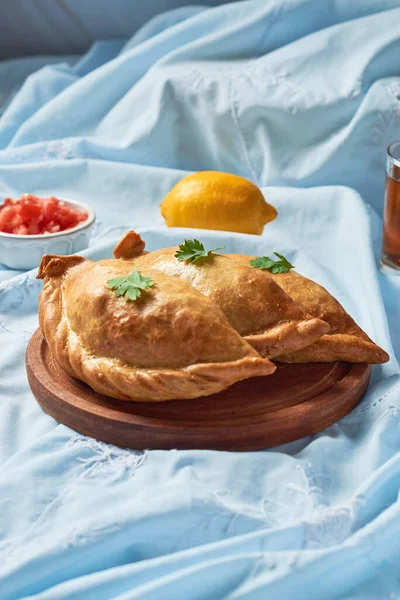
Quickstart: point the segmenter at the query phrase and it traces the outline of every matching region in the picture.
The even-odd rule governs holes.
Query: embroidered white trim
[[[60,139],[45,141],[45,147],[44,160],[50,160],[59,159],[63,160],[67,159],[71,159],[75,157],[75,155],[71,147],[71,144],[69,140]]]
[[[305,469],[299,462],[295,467],[299,475],[294,477],[295,481],[288,484],[281,489],[274,500],[268,499],[263,501],[264,517],[270,527],[283,527],[303,524],[304,528],[304,538],[302,549],[312,549],[323,548],[342,543],[352,534],[355,527],[360,507],[363,503],[363,497],[359,495],[345,503],[338,506],[330,506],[322,488],[317,483],[322,479],[326,479],[328,484],[330,478],[322,473],[313,473],[312,464],[308,463]]]
[[[82,463],[89,467],[95,467],[103,469],[121,466],[125,469],[136,469],[143,464],[147,457],[147,451],[142,451],[130,450],[122,448],[84,436],[76,433],[67,443],[67,448],[87,448],[93,452],[93,456],[78,456],[77,461]]]
[[[393,81],[386,85],[386,89],[390,97],[400,103],[400,85],[400,81]],[[400,104],[399,105],[399,112],[400,110]]]

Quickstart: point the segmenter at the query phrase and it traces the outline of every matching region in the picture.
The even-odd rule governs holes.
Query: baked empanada
[[[269,360],[261,357],[235,330],[218,307],[186,282],[157,271],[141,270],[141,275],[151,277],[153,284],[135,301],[126,300],[107,287],[110,279],[129,276],[133,269],[132,263],[116,259],[94,262],[78,256],[64,256],[44,255],[37,277],[45,280],[39,303],[39,318],[41,330],[56,360],[71,375],[85,382],[98,392],[122,400],[151,401],[193,398],[217,393],[244,378],[271,374],[276,368]]]
[[[327,322],[330,326],[330,331],[323,336],[319,340],[304,348],[296,351],[283,354],[276,359],[282,362],[296,363],[319,362],[332,362],[341,360],[354,363],[361,362],[367,362],[371,364],[380,364],[388,361],[390,357],[384,350],[374,343],[345,310],[337,300],[322,286],[292,270],[285,273],[273,274],[268,271],[261,271],[265,278],[276,282],[294,301],[299,306],[311,315]],[[235,254],[230,256],[244,264],[248,264],[253,257],[245,255]]]
[[[220,308],[236,331],[263,356],[270,358],[305,347],[318,339],[329,330],[329,326],[318,318],[311,317],[295,304],[291,298],[271,279],[267,278],[260,271],[222,254],[214,254],[205,260],[194,263],[178,260],[175,256],[176,248],[167,248],[140,255],[144,248],[143,241],[136,232],[131,231],[126,234],[114,249],[114,256],[132,261],[138,269],[150,269],[161,271],[166,274],[186,281]]]

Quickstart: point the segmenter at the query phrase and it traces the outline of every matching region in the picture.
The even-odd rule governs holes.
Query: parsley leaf
[[[250,261],[250,265],[256,268],[270,271],[274,274],[289,272],[294,266],[282,255],[276,252],[272,253],[281,260],[274,260],[266,256],[258,257]]]
[[[107,288],[114,290],[117,297],[124,296],[126,301],[134,301],[142,296],[142,291],[154,285],[154,281],[149,277],[142,276],[136,269],[126,277],[118,277],[107,281]]]
[[[213,253],[219,250],[225,249],[223,247],[217,248],[210,250],[205,250],[204,246],[199,240],[193,239],[195,240],[187,240],[182,244],[179,245],[179,250],[176,251],[175,256],[178,260],[183,261],[188,260],[193,263],[203,258],[207,258]]]

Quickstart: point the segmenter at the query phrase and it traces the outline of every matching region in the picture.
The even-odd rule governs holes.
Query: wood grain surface
[[[45,411],[60,422],[81,433],[109,443],[137,449],[214,449],[240,451],[261,449],[286,443],[320,431],[345,416],[360,400],[367,388],[370,376],[370,367],[367,363],[357,364],[344,363],[280,364],[273,375],[245,380],[218,394],[202,398],[153,403],[118,401],[98,394],[85,384],[67,375],[53,358],[41,332],[37,329],[27,347],[26,364],[29,383],[35,398]]]

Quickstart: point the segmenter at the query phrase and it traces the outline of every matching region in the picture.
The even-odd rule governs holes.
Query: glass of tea
[[[383,240],[381,258],[382,266],[391,268],[393,272],[400,275],[400,141],[391,144],[387,149],[385,202],[384,211]]]

